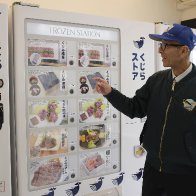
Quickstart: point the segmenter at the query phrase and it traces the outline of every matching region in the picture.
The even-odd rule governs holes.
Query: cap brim
[[[149,34],[150,39],[157,41],[160,41],[164,40],[169,41],[176,41],[176,40],[163,35],[153,34]]]

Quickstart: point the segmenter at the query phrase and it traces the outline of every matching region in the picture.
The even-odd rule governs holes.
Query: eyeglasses
[[[179,47],[181,47],[185,45],[175,44],[161,43],[163,42],[159,43],[159,48],[160,48],[164,51],[168,46]]]

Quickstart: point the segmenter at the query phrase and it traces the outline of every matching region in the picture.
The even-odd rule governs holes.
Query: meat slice
[[[31,185],[34,186],[38,187],[52,184],[56,183],[60,179],[62,171],[62,166],[59,160],[55,159],[54,159],[52,160],[51,160],[45,164],[41,165],[34,173],[34,176],[31,182]]]

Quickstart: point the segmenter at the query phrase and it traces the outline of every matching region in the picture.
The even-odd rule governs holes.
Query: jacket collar
[[[187,75],[181,80],[178,82],[181,83],[182,81],[182,83],[186,81],[191,79],[192,78],[196,77],[196,67],[192,62],[192,68],[191,72]],[[169,68],[168,79],[171,83],[173,80],[172,74],[172,70],[170,69]]]

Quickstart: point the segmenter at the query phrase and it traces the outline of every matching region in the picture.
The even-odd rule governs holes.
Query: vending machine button
[[[3,79],[0,79],[0,88],[2,88],[4,84]]]
[[[71,178],[75,178],[75,174],[73,172],[71,175]]]
[[[75,150],[75,146],[71,146],[70,148],[72,152],[73,151]]]
[[[116,144],[117,142],[118,141],[114,139],[113,142],[113,144]]]
[[[116,169],[117,167],[117,165],[113,165],[113,169]]]
[[[74,92],[74,90],[72,89],[70,89],[70,94],[73,94]]]
[[[115,114],[113,114],[113,118],[116,118],[118,116]]]
[[[106,155],[110,155],[110,150],[107,150],[106,153]]]
[[[72,122],[74,122],[74,118],[72,118],[74,117],[70,118],[70,122],[74,123]]]
[[[113,64],[111,65],[116,66],[116,62],[115,61],[111,63]]]
[[[70,60],[69,63],[70,65],[74,65],[74,61],[72,60]]]

